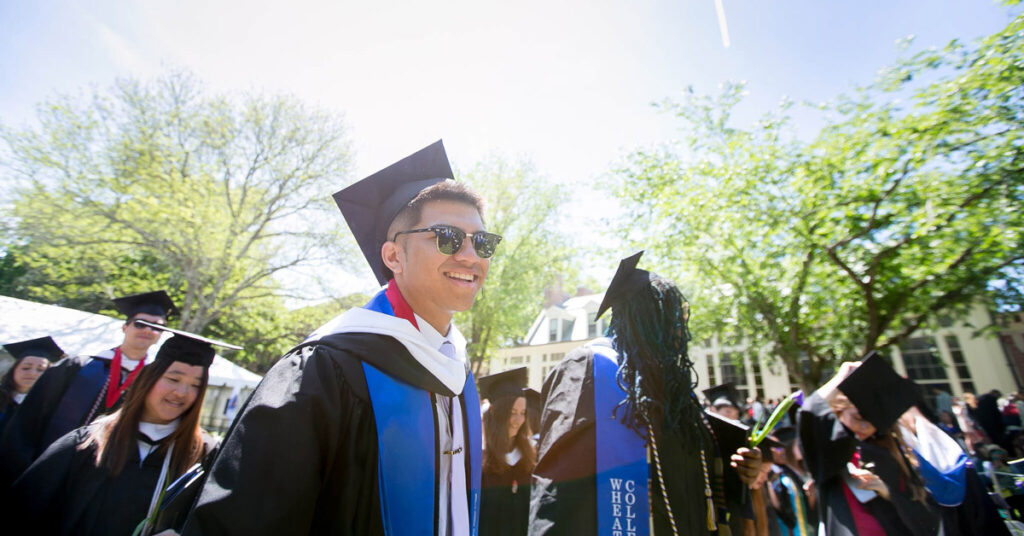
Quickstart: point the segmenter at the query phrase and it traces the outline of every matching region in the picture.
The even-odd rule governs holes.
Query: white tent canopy
[[[0,344],[14,342],[48,336],[52,337],[68,355],[92,354],[118,346],[123,340],[123,320],[62,307],[38,303],[0,295]],[[213,386],[244,387],[254,388],[260,381],[262,377],[232,363],[217,354],[210,369],[209,385]],[[169,335],[165,334],[151,349],[149,353],[151,359],[160,345]]]

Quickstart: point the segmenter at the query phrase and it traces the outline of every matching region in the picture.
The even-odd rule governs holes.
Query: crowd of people
[[[730,383],[696,393],[697,377],[688,351],[690,306],[674,281],[639,267],[642,251],[621,261],[596,314],[611,313],[606,336],[574,349],[547,375],[541,393],[528,389],[525,368],[474,378],[466,357],[466,340],[451,319],[474,304],[502,237],[486,231],[482,200],[454,178],[442,145],[438,142],[334,194],[335,200],[382,288],[367,304],[332,319],[297,344],[272,367],[219,442],[201,430],[198,419],[216,346],[238,348],[166,326],[176,307],[164,290],[114,300],[125,319],[123,344],[95,356],[67,356],[49,337],[5,345],[17,360],[0,385],[0,508],[6,534],[167,535],[273,534],[602,535],[1000,535],[1016,530],[1018,474],[1012,459],[1024,456],[1020,417],[1023,401],[994,392],[960,401],[944,393],[926,393],[876,354],[842,364],[831,379],[806,397],[743,401]],[[172,333],[151,359],[149,351],[165,331]]]

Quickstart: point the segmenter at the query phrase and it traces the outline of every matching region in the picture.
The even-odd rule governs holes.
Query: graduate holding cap
[[[273,366],[241,410],[226,438],[199,499],[183,531],[185,535],[382,534],[432,534],[466,536],[476,533],[479,513],[481,417],[475,384],[466,362],[465,339],[452,322],[453,313],[470,309],[487,276],[489,261],[502,237],[485,231],[480,197],[452,179],[453,174],[440,141],[336,193],[334,197],[378,281],[386,286],[363,307],[350,310],[321,327]]]
[[[50,336],[35,339],[5,344],[4,348],[16,360],[0,380],[0,437],[9,420],[18,408],[38,379],[48,368],[53,363],[64,357],[64,352]]]
[[[125,338],[119,346],[91,356],[78,356],[66,359],[48,369],[25,399],[17,414],[13,416],[0,442],[0,487],[7,487],[37,457],[54,441],[72,430],[116,409],[128,387],[133,383],[145,365],[149,349],[162,334],[136,320],[165,326],[168,315],[176,311],[173,303],[165,291],[160,290],[113,299],[115,308],[126,317],[122,330]]]
[[[642,252],[622,260],[597,312],[598,317],[611,307],[610,337],[569,352],[548,376],[542,390],[543,405],[538,462],[534,472],[530,517],[530,534],[564,535],[645,534],[672,535],[742,534],[749,524],[742,511],[749,495],[746,488],[755,481],[761,466],[759,451],[746,448],[746,433],[740,430],[736,445],[719,442],[693,391],[694,379],[693,363],[687,354],[689,305],[673,282],[637,267]],[[732,478],[739,484],[734,487],[725,483]]]
[[[483,418],[484,447],[483,452],[480,532],[480,536],[525,536],[527,531],[530,495],[530,477],[536,458],[528,416],[527,385],[528,368],[523,367],[479,378],[480,397],[491,403]]]
[[[145,367],[127,391],[124,402],[117,410],[65,435],[49,446],[13,485],[3,516],[6,525],[15,528],[14,534],[38,534],[129,536],[154,512],[159,494],[167,485],[206,455],[212,446],[205,441],[199,426],[199,417],[208,379],[208,370],[215,353],[213,345],[236,349],[240,348],[175,329],[173,334],[160,348],[153,363]],[[146,323],[147,327],[157,330],[167,329],[158,324]],[[139,532],[148,535],[151,526]]]
[[[900,376],[878,355],[874,353],[860,362],[843,363],[836,375],[804,402],[798,414],[798,431],[806,464],[816,483],[820,515],[826,534],[839,536],[865,534],[936,535],[940,528],[940,512],[914,467],[913,456],[905,447],[895,428],[898,419],[917,402],[917,390],[913,384]]]

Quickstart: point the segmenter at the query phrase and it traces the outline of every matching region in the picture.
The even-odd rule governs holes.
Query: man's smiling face
[[[445,255],[438,251],[436,237],[432,232],[401,234],[396,243],[388,242],[383,249],[384,260],[393,273],[403,295],[415,313],[426,320],[443,333],[454,312],[468,310],[473,304],[476,295],[482,286],[489,267],[489,259],[483,259],[478,256],[467,236],[460,249],[452,255]],[[442,225],[456,227],[469,234],[484,230],[482,217],[474,206],[462,202],[446,200],[437,200],[425,203],[422,208],[419,221],[409,229],[416,229]]]

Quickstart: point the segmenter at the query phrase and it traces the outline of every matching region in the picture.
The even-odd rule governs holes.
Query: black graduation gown
[[[940,514],[938,507],[929,499],[927,504],[914,500],[902,484],[899,467],[887,449],[869,443],[858,441],[837,419],[826,401],[816,393],[806,399],[798,414],[798,429],[805,462],[815,481],[818,495],[818,511],[828,536],[856,536],[856,528],[843,488],[847,462],[851,459],[856,449],[860,448],[862,461],[876,463],[873,471],[889,486],[890,501],[877,497],[863,504],[888,534],[926,536],[938,534]]]
[[[9,404],[0,412],[0,437],[2,437],[5,429],[12,418],[20,406],[18,402],[11,400]]]
[[[967,469],[965,496],[963,502],[955,507],[941,507],[945,531],[945,536],[970,536],[980,534],[988,536],[1010,536],[1010,532],[974,468]]]
[[[597,535],[596,448],[593,365],[593,349],[582,347],[570,352],[547,377],[542,392],[543,407],[537,465],[534,470],[530,510],[530,535]],[[679,435],[678,430],[655,430],[667,490],[679,534],[693,535],[712,534],[706,528],[705,484],[700,460],[693,441]],[[726,459],[724,465],[725,491],[730,514],[730,529],[734,535],[743,534],[742,527],[749,513],[745,488]],[[651,474],[650,487],[655,534],[671,534],[665,503],[656,476]]]
[[[55,365],[48,368],[31,389],[17,411],[10,420],[0,439],[0,488],[5,489],[49,446],[44,438],[49,424],[70,386],[83,367],[96,358],[89,356],[68,357]],[[117,409],[121,401],[108,411],[101,400],[93,419]],[[61,433],[67,433],[89,422],[80,422]],[[90,408],[101,394],[102,386],[91,399]],[[111,361],[103,359],[105,373],[109,373]],[[89,408],[84,408],[83,413],[87,412]]]
[[[312,344],[302,345],[285,356],[269,371],[240,412],[222,444],[200,496],[182,531],[182,535],[261,534],[278,536],[295,534],[384,535],[378,485],[378,447],[374,415],[361,362],[366,361],[386,374],[439,395],[452,396],[452,392],[423,368],[397,339],[383,335],[348,333],[327,336]]]
[[[108,469],[97,467],[95,463],[96,449],[94,444],[80,450],[79,446],[87,438],[88,426],[73,431],[54,442],[23,474],[13,485],[7,511],[3,517],[5,524],[15,520],[17,529],[13,534],[32,534],[118,536],[130,536],[138,524],[145,517],[162,468],[164,453],[157,448],[140,463],[138,448],[134,448],[124,468],[118,476],[112,478]],[[174,478],[168,476],[168,483]]]
[[[524,455],[516,464],[503,473],[494,473],[483,470],[481,480],[481,508],[479,530],[479,536],[525,536],[527,532],[530,496],[530,462]]]

